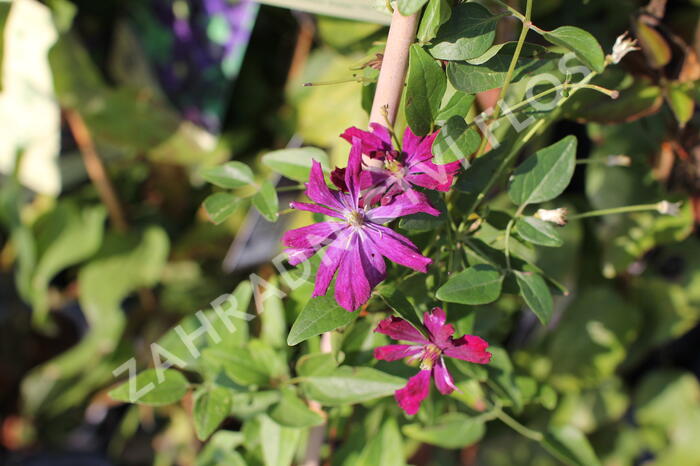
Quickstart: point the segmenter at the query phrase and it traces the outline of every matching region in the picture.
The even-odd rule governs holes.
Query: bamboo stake
[[[408,16],[404,16],[396,9],[393,14],[383,58],[370,118],[370,123],[378,123],[384,125],[394,125],[403,90],[408,62],[409,47],[415,40],[418,23],[418,13]]]

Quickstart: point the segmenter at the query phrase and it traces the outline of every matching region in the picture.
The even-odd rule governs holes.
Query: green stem
[[[514,430],[525,437],[530,439],[534,441],[540,442],[544,439],[544,435],[540,432],[530,429],[520,423],[514,419],[501,410],[497,410],[496,413],[496,417]]]
[[[498,119],[501,111],[502,105],[510,85],[521,52],[531,23],[532,0],[527,0],[526,7],[526,12],[523,20],[523,23],[514,54],[511,61],[502,87],[499,94],[498,102],[494,110],[493,117],[494,121]],[[476,157],[482,155],[488,143],[488,134],[485,134],[480,146],[476,154]]]
[[[568,220],[576,220],[586,218],[617,214],[647,211],[658,211],[659,207],[658,204],[644,204],[642,205],[626,206],[592,211],[570,216]]]
[[[510,241],[512,229],[516,220],[521,216],[523,212],[526,205],[522,204],[518,209],[514,215],[510,220],[507,225],[505,233],[505,240],[504,251],[506,262],[507,270],[508,272],[512,271],[510,256]]]
[[[619,93],[618,91],[610,90],[597,85],[589,84],[583,84],[579,83],[575,84],[568,83],[564,83],[544,91],[525,100],[509,108],[509,110],[501,116],[504,117],[512,114],[529,104],[558,91],[567,89],[571,89],[577,91],[580,89],[592,89],[607,95],[614,99],[618,97]]]
[[[307,187],[303,184],[297,184],[297,185],[278,187],[277,190],[279,192],[287,192],[294,191],[303,190]]]

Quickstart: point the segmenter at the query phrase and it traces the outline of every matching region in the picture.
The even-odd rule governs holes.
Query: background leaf
[[[205,440],[216,430],[223,420],[229,416],[231,408],[231,398],[228,389],[220,386],[212,386],[210,387],[205,387],[195,393],[193,413],[196,433],[198,438],[203,441]]]
[[[219,166],[207,168],[201,171],[201,176],[207,181],[221,188],[232,189],[240,188],[254,184],[254,177],[250,168],[242,162],[232,161]]]
[[[186,393],[189,385],[183,374],[175,370],[166,369],[162,371],[162,382],[159,382],[156,369],[149,369],[139,373],[135,379],[136,392],[152,384],[152,389],[136,400],[131,400],[130,385],[129,379],[108,393],[114,400],[132,403],[137,403],[152,406],[168,405],[179,401]]]
[[[540,275],[533,273],[527,273],[514,271],[520,292],[525,301],[538,318],[543,325],[547,325],[551,318],[553,311],[553,303],[551,294],[547,285],[544,280]]]
[[[253,196],[252,201],[253,204],[261,215],[270,222],[276,222],[279,217],[279,203],[277,193],[274,185],[270,181],[266,180],[261,183],[260,190]]]
[[[203,205],[212,222],[217,225],[223,222],[234,213],[240,204],[240,200],[235,196],[229,193],[217,192],[209,196],[204,200]]]
[[[315,147],[304,147],[300,148],[285,149],[269,152],[262,157],[262,163],[270,168],[277,173],[290,179],[300,182],[304,182],[308,181],[313,159],[318,162],[326,172],[329,168],[328,157],[325,151]]]
[[[409,58],[409,67],[407,76],[405,114],[407,122],[415,134],[423,137],[431,131],[441,103],[446,87],[446,77],[439,63],[432,58],[421,46],[415,44],[410,47]]]

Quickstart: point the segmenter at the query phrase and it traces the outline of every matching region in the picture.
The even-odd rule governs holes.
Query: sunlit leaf
[[[495,301],[501,295],[501,289],[504,277],[499,270],[490,265],[484,264],[478,264],[452,276],[444,285],[438,289],[436,296],[442,301],[473,305],[486,304]]]
[[[442,25],[433,41],[434,45],[430,49],[430,53],[436,58],[444,60],[464,60],[480,56],[490,47],[495,39],[497,25],[499,17],[491,15],[487,9],[476,3],[460,3],[452,9],[451,17]]]

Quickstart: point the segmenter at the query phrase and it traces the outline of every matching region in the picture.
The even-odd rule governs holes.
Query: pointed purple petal
[[[426,213],[435,216],[439,216],[441,212],[430,205],[426,196],[422,193],[412,190],[410,190],[393,198],[390,204],[377,207],[368,211],[367,216],[371,222],[381,224],[386,223],[396,218],[417,213]]]
[[[328,246],[325,251],[317,272],[313,296],[314,297],[325,295],[332,280],[341,263],[344,259],[347,251],[344,246],[348,239],[348,233],[346,231],[338,234],[335,241]]]
[[[339,199],[339,192],[331,191],[326,184],[325,179],[321,165],[317,161],[313,160],[309,180],[307,184],[306,195],[315,202],[341,211],[343,207]]]
[[[432,341],[442,349],[452,345],[451,337],[454,333],[455,329],[451,324],[446,324],[446,314],[441,308],[435,307],[429,312],[424,313],[424,324],[428,330]]]
[[[363,265],[358,235],[354,234],[348,243],[346,252],[342,259],[338,268],[335,291],[335,298],[339,305],[349,311],[353,311],[369,300],[371,289],[368,277]]]
[[[422,346],[410,345],[386,345],[374,349],[374,355],[375,359],[387,361],[395,361],[420,354],[423,350]]]
[[[341,230],[348,228],[347,224],[336,222],[323,222],[288,231],[283,236],[282,241],[284,245],[291,248],[302,249],[315,248],[319,249],[323,246],[334,240],[337,233]]]
[[[490,361],[492,354],[486,351],[488,347],[488,343],[480,337],[471,335],[464,335],[462,337],[452,341],[452,346],[445,348],[443,352],[447,356],[479,364],[486,364]]]
[[[459,170],[459,166],[453,164],[441,165],[437,165],[431,162],[421,162],[409,168],[409,174],[406,176],[406,180],[413,184],[433,190],[445,191],[449,191],[452,185],[455,173]]]
[[[291,248],[285,249],[285,253],[286,253],[288,257],[288,261],[290,265],[297,265],[307,260],[311,257],[317,252],[317,248]]]
[[[348,165],[345,171],[345,183],[348,189],[350,197],[353,201],[352,206],[357,208],[361,190],[362,166],[361,144],[359,140],[355,138],[349,154]]]
[[[421,255],[416,246],[403,236],[386,227],[378,225],[371,225],[371,228],[367,228],[368,236],[382,255],[394,262],[424,273],[427,272],[428,266],[433,263],[431,259]]]
[[[424,344],[430,343],[422,334],[407,321],[403,319],[393,316],[391,316],[379,322],[375,332],[384,334],[395,340],[401,340],[414,342]]]
[[[386,278],[386,264],[384,258],[371,241],[363,241],[359,243],[361,250],[361,254],[363,266],[368,278],[371,290]]]
[[[409,166],[419,162],[432,160],[433,155],[432,150],[432,146],[439,132],[437,131],[422,138],[418,138],[414,136],[410,150],[406,146],[404,142],[404,152],[406,152],[406,164]]]
[[[354,145],[353,139],[360,140],[361,152],[368,155],[373,152],[391,150],[391,137],[387,130],[379,125],[375,125],[379,127],[378,129],[373,126],[373,132],[364,131],[356,127],[348,128],[340,137],[344,139]]]
[[[433,377],[435,381],[437,389],[444,395],[448,395],[453,392],[456,388],[453,379],[446,366],[442,357],[440,357],[437,362],[433,368]]]
[[[417,413],[423,400],[428,396],[430,389],[430,384],[431,370],[421,370],[414,376],[410,378],[407,384],[404,388],[400,389],[395,392],[395,398],[398,404],[407,414],[412,415]]]
[[[406,159],[410,161],[420,144],[423,138],[415,135],[408,126],[404,132],[402,143],[402,150],[406,155]]]

